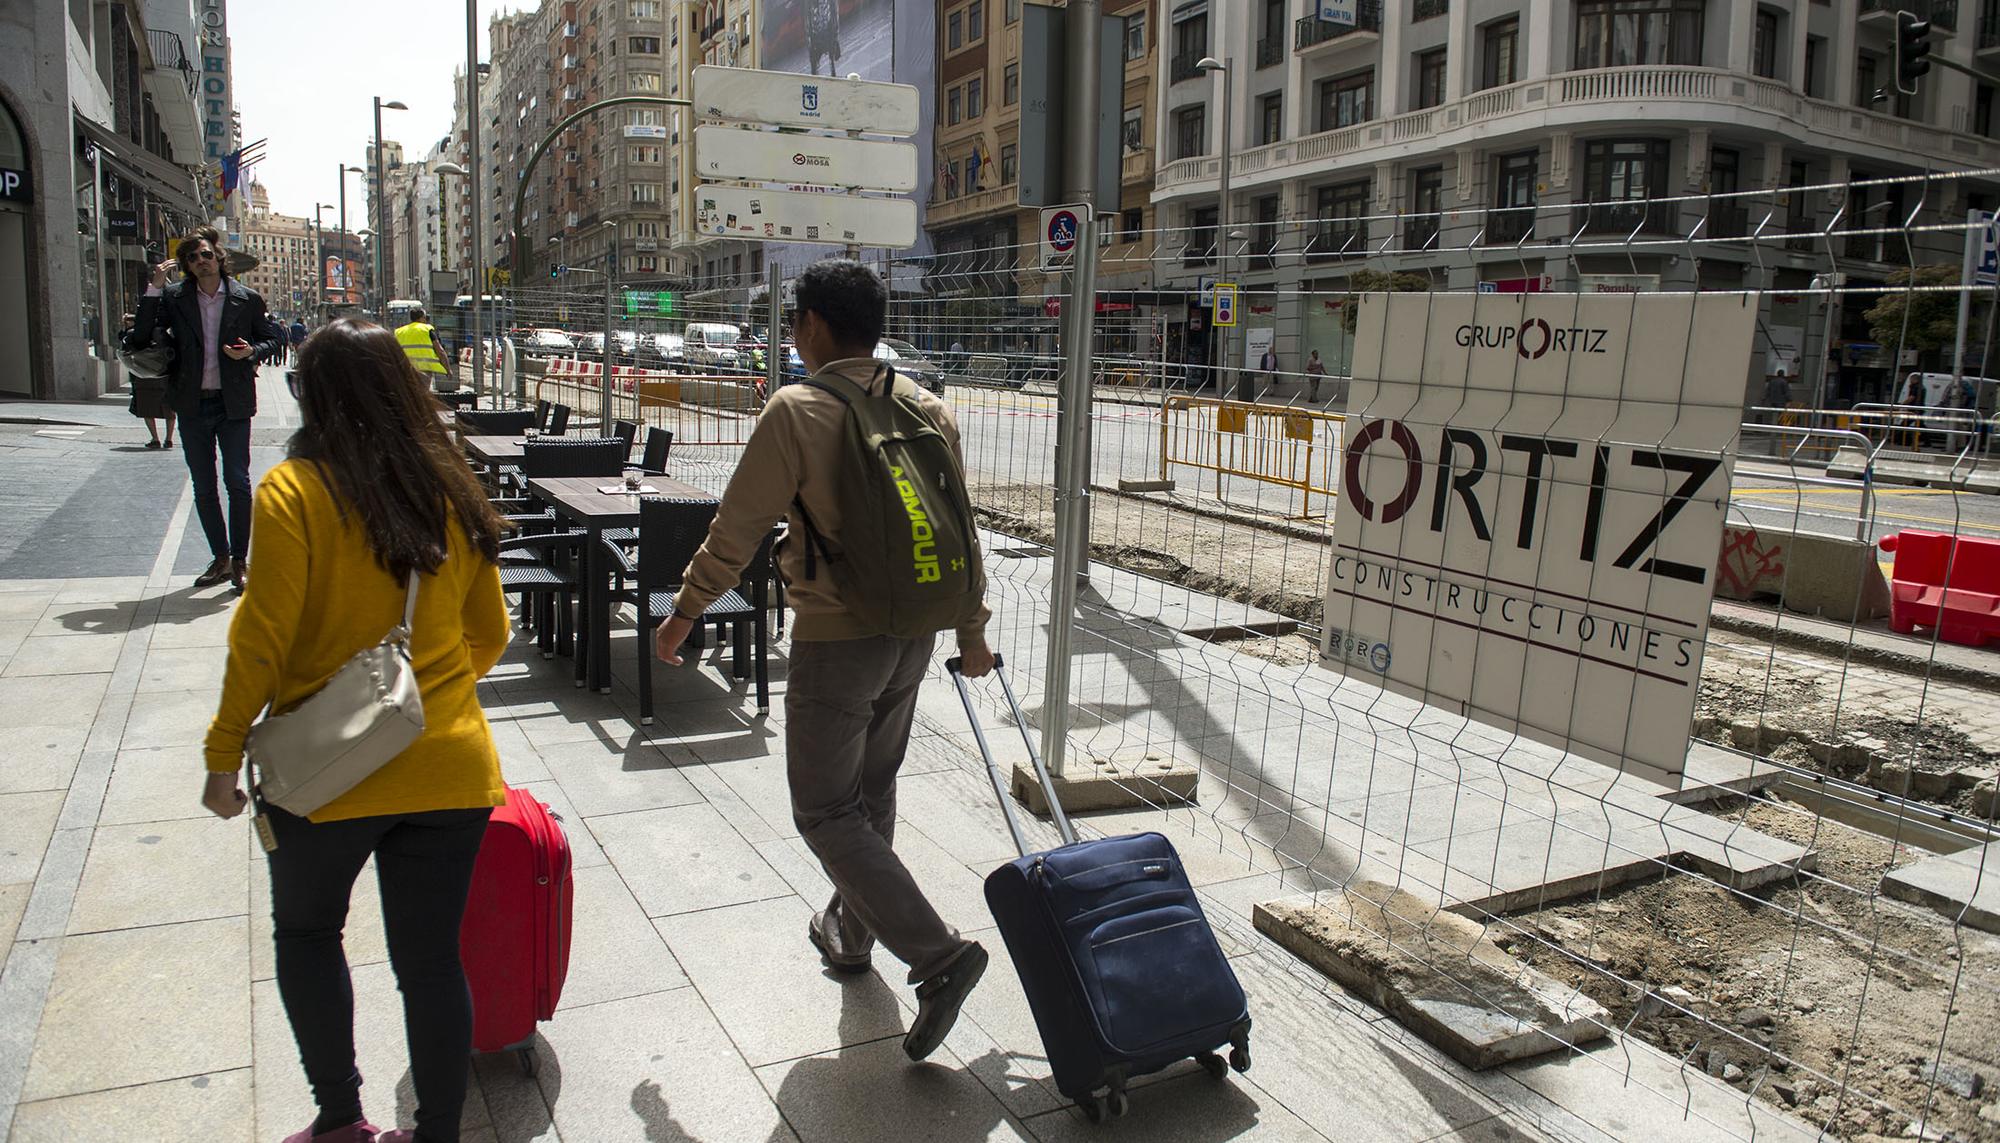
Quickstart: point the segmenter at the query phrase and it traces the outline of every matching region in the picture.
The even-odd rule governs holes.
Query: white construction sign
[[[863,188],[899,192],[914,191],[918,180],[918,154],[913,144],[789,132],[766,131],[722,126],[701,126],[695,130],[696,172],[704,179],[721,179]]]
[[[1735,295],[1411,294],[1361,296],[1321,652],[1327,666],[1449,710],[1677,787],[1685,761],[1757,312]]]
[[[693,69],[694,111],[702,117],[754,123],[838,131],[854,131],[893,136],[911,136],[918,133],[920,100],[917,88],[912,85],[836,78],[827,76],[703,65]]]
[[[701,233],[717,236],[902,249],[915,245],[919,216],[915,202],[909,199],[774,190],[748,186],[703,184],[696,191],[696,227]]]

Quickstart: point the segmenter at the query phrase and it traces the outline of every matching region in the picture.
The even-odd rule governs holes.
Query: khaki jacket
[[[779,388],[766,404],[728,486],[704,544],[693,558],[675,603],[678,613],[696,616],[716,598],[735,587],[762,538],[781,516],[789,521],[788,537],[779,552],[779,568],[787,585],[787,599],[797,616],[792,633],[794,640],[827,641],[874,636],[849,615],[824,561],[818,561],[816,579],[805,578],[805,526],[793,500],[802,501],[816,528],[835,552],[842,550],[840,508],[836,494],[847,408],[838,397],[809,385],[795,383]],[[833,361],[820,370],[874,389],[883,383],[882,363],[871,357]],[[963,462],[958,427],[947,403],[919,387],[917,399]],[[956,632],[961,643],[982,641],[990,610],[983,603],[977,614]]]

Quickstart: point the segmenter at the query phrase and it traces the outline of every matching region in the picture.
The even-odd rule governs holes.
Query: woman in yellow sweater
[[[353,882],[370,855],[376,860],[388,947],[404,1005],[417,1107],[415,1135],[389,1131],[381,1139],[457,1140],[471,1038],[471,1004],[459,955],[459,931],[474,863],[491,809],[505,801],[496,752],[475,686],[503,653],[509,629],[496,563],[502,524],[439,423],[428,389],[388,330],[352,319],[333,322],[305,342],[293,380],[304,419],[286,460],[264,477],[255,496],[249,583],[233,617],[222,699],[206,740],[205,806],[224,818],[240,814],[247,801],[238,783],[247,732],[265,710],[287,710],[318,691],[354,653],[377,643],[401,618],[409,569],[420,572],[411,653],[424,707],[425,730],[414,745],[307,819],[264,805],[277,845],[269,854],[278,986],[319,1111],[316,1121],[285,1143],[370,1143],[379,1137],[362,1113],[354,1047],[352,990],[341,939]]]

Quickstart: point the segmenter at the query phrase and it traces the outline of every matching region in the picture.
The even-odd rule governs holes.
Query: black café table
[[[519,467],[524,459],[526,438],[519,436],[489,435],[466,435],[461,440],[466,453],[474,459],[495,467]]]
[[[579,632],[579,644],[587,647],[587,685],[602,693],[609,693],[610,564],[601,539],[606,530],[639,527],[641,494],[623,492],[603,493],[598,489],[622,484],[621,477],[555,477],[530,479],[527,491],[549,505],[559,518],[588,533],[582,558],[585,587],[583,631]],[[670,476],[647,475],[643,485],[652,490],[642,494],[691,499],[717,500],[713,494]]]

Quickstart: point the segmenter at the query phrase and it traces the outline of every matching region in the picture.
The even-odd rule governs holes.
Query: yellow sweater
[[[265,476],[255,494],[249,581],[233,617],[221,704],[206,738],[206,768],[213,773],[240,769],[246,734],[267,707],[285,710],[318,691],[355,652],[375,644],[401,619],[405,587],[377,564],[357,516],[343,519],[333,494],[307,461],[287,460]],[[347,793],[309,816],[315,823],[369,816],[500,805],[505,801],[497,754],[476,693],[476,683],[498,661],[509,639],[509,628],[497,567],[473,549],[461,528],[452,527],[447,558],[435,576],[420,576],[411,652],[424,706],[425,730],[417,742]]]

